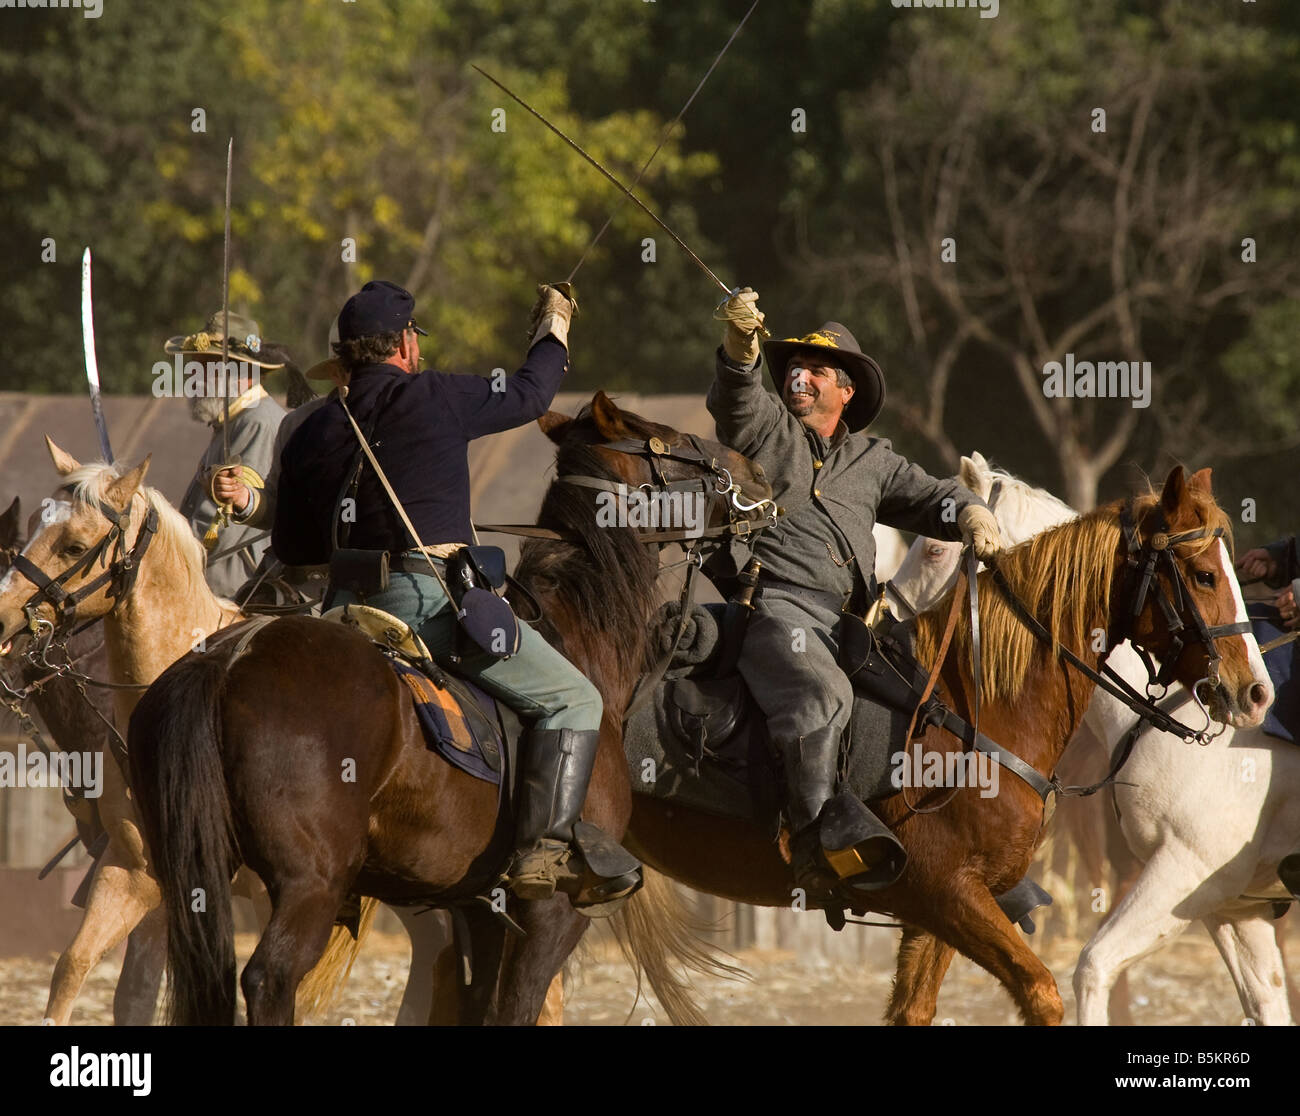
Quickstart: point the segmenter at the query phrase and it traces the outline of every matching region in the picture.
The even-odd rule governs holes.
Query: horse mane
[[[1080,654],[1092,641],[1099,614],[1109,615],[1116,558],[1122,540],[1118,514],[1123,503],[1117,501],[1047,530],[997,555],[997,566],[1021,602],[1051,634],[1056,647],[1065,646]],[[1037,654],[1043,650],[1039,640],[1021,621],[987,572],[979,574],[983,685],[987,698],[1012,701],[1021,695]],[[915,650],[918,660],[928,667],[935,659],[955,587],[916,620]],[[1231,521],[1210,495],[1189,487],[1186,493],[1195,510],[1198,527],[1225,528],[1225,539],[1231,549]],[[964,676],[969,674],[970,632],[967,611],[961,610],[949,655],[956,655]],[[1213,535],[1181,544],[1178,550],[1183,558],[1193,557],[1218,542]],[[1139,521],[1159,502],[1159,494],[1151,490],[1135,497],[1135,513]]]
[[[217,600],[205,579],[206,552],[187,521],[157,489],[142,484],[132,498],[133,508],[139,500],[158,513],[158,529],[150,545],[150,555],[157,551],[168,568],[183,571],[186,592],[199,599],[207,597]],[[97,462],[80,466],[65,476],[65,485],[70,488],[74,501],[89,502],[103,499],[109,485],[123,474],[118,466]]]
[[[1044,509],[1055,518],[1055,522],[1062,522],[1077,517],[1078,513],[1069,505],[1045,489],[1039,488],[1005,470],[986,461],[986,469],[981,470],[991,483],[1002,483],[998,498],[998,506],[1006,508],[1011,515],[1022,516],[1034,509],[1033,514],[1042,515]]]
[[[616,640],[621,661],[640,669],[646,658],[649,639],[648,614],[659,602],[652,590],[659,570],[656,550],[637,540],[634,531],[599,526],[592,513],[593,490],[558,480],[567,474],[600,477],[617,483],[620,479],[596,452],[594,445],[571,436],[557,448],[556,479],[551,481],[538,514],[537,524],[560,532],[574,541],[532,540],[523,545],[515,576],[526,583],[551,583],[580,620],[583,628],[605,632]],[[646,437],[673,433],[672,429],[625,411],[619,413],[631,434]],[[590,421],[591,407],[581,409],[570,430]]]

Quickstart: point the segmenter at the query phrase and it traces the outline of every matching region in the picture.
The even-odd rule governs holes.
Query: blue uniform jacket
[[[567,369],[567,350],[549,335],[532,347],[522,368],[502,380],[430,370],[411,375],[390,364],[364,366],[352,374],[347,404],[364,432],[380,410],[370,445],[424,544],[471,542],[468,443],[475,438],[524,425],[546,413]],[[339,401],[323,405],[303,423],[282,451],[272,542],[276,555],[288,565],[308,565],[328,562],[331,552],[331,526],[339,497],[347,485],[359,445]],[[401,552],[415,546],[368,462],[362,472],[347,547]]]

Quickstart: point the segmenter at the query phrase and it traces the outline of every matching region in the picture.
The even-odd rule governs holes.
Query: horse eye
[[[1209,588],[1214,588],[1216,581],[1215,573],[1211,571],[1201,571],[1199,570],[1195,572],[1195,580],[1198,586]]]
[[[81,544],[75,543],[71,543],[63,548],[63,553],[69,557],[78,557],[86,553],[87,547]]]

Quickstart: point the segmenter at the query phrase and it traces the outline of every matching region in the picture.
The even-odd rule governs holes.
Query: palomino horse
[[[1289,997],[1269,899],[1288,899],[1277,877],[1278,861],[1300,842],[1300,749],[1254,728],[1227,728],[1203,749],[1155,728],[1141,735],[1110,794],[1092,799],[1107,816],[1117,811],[1125,854],[1136,856],[1138,867],[1123,897],[1085,947],[1074,976],[1078,1022],[1102,1025],[1127,1008],[1127,995],[1118,988],[1128,965],[1173,941],[1193,920],[1201,919],[1219,948],[1248,1018],[1265,1025],[1290,1023]],[[977,454],[963,461],[960,480],[990,503],[1008,542],[1019,541],[1042,529],[1046,520],[1069,519],[1076,514],[1052,495],[993,469]],[[926,608],[956,577],[960,549],[954,544],[919,538],[899,572],[900,589],[914,606]],[[1138,720],[1130,708],[1103,690],[1093,695],[1072,750],[1095,751],[1109,769],[1122,742]],[[1132,686],[1142,689],[1148,676],[1136,652],[1122,642],[1107,661]],[[1072,812],[1066,818],[1073,836],[1097,837],[1077,832],[1085,821],[1100,829],[1108,819]],[[1187,722],[1193,718],[1194,703],[1189,695],[1172,714]]]
[[[273,902],[272,918],[241,978],[250,1024],[287,1024],[293,1020],[295,988],[321,951],[340,905],[351,890],[391,902],[470,900],[495,885],[506,848],[498,831],[498,791],[429,752],[405,691],[383,656],[366,639],[342,625],[295,617],[279,619],[243,641],[234,627],[204,653],[191,654],[162,675],[138,705],[129,736],[132,783],[167,904],[171,1016],[178,1023],[231,1023],[235,1012],[235,967],[227,891],[231,874],[242,858],[265,880]],[[607,713],[584,815],[611,835],[622,835],[632,803],[619,719],[641,670],[658,560],[630,527],[598,525],[590,489],[571,481],[601,476],[628,486],[697,491],[708,505],[708,524],[753,522],[772,496],[748,462],[734,452],[619,411],[603,394],[596,395],[587,417],[548,416],[552,436],[564,429],[558,477],[545,498],[538,524],[559,537],[530,544],[520,570],[547,615],[542,631],[600,686]],[[562,893],[546,901],[513,903],[513,913],[526,935],[509,946],[496,915],[478,903],[465,905],[474,978],[463,999],[463,1020],[522,1024],[536,1021],[549,984],[589,923]],[[561,568],[580,554],[584,577],[571,583]],[[206,913],[190,909],[195,887],[207,895]],[[585,513],[578,524],[564,512],[576,503]]]
[[[52,671],[43,664],[21,658],[13,684],[24,689],[31,687],[30,701],[39,713],[55,745],[65,751],[103,751],[107,730],[105,721],[113,716],[112,704],[107,690],[97,687],[80,690],[72,679],[63,675],[51,677]],[[152,1018],[165,961],[164,926],[160,913],[147,917],[128,934],[127,950],[113,998],[113,1017],[115,1025],[148,1025]],[[66,653],[78,672],[94,678],[103,678],[107,672],[107,657],[103,632],[96,626],[67,640]],[[99,816],[98,799],[65,795],[64,800],[76,822],[77,834],[89,852],[106,829]],[[0,518],[0,576],[9,568],[11,556],[21,552],[25,544],[18,498]],[[66,966],[59,974],[56,984],[72,979],[72,970]],[[54,1008],[55,1000],[72,1002],[52,988],[49,1008]]]
[[[1273,691],[1248,628],[1231,564],[1218,537],[1230,524],[1211,496],[1208,471],[1186,479],[1181,467],[1171,472],[1161,493],[1110,505],[1057,527],[999,555],[997,573],[1022,605],[1051,635],[1051,644],[1035,636],[989,572],[980,576],[983,695],[980,730],[1043,775],[1052,774],[1095,688],[1092,680],[1068,667],[1055,649],[1061,646],[1095,669],[1102,655],[1092,649],[1097,628],[1117,641],[1126,636],[1158,658],[1169,656],[1178,679],[1190,686],[1209,679],[1209,707],[1215,718],[1243,726],[1260,723]],[[888,1019],[896,1023],[925,1024],[932,1020],[940,983],[957,948],[1005,984],[1026,1022],[1056,1024],[1063,1016],[1061,1000],[1051,974],[1026,945],[993,899],[1024,877],[1043,827],[1044,802],[1029,784],[1004,771],[999,794],[983,799],[975,786],[934,792],[950,799],[935,812],[913,812],[900,794],[878,804],[877,812],[896,832],[910,855],[907,870],[895,885],[851,900],[852,909],[887,912],[906,922]],[[755,828],[637,795],[628,840],[647,863],[700,890],[758,905],[788,905],[793,881],[786,860]],[[969,718],[973,695],[967,622],[961,619],[953,648],[941,668],[937,693],[958,714]],[[932,662],[944,624],[946,604],[916,620],[916,647],[921,662]],[[1157,550],[1167,555],[1138,599],[1126,579],[1129,544],[1144,563]],[[1173,615],[1193,633],[1208,628],[1205,640],[1175,644],[1165,612],[1156,603],[1161,594],[1178,602]],[[955,738],[927,739],[925,749],[959,750]]]
[[[178,657],[240,616],[235,606],[214,596],[203,579],[204,553],[185,521],[157,491],[142,486],[149,460],[124,475],[102,463],[83,466],[46,439],[53,462],[63,479],[41,524],[0,581],[0,655],[8,655],[14,640],[25,632],[61,635],[75,622],[103,618],[109,680],[126,688],[113,690],[114,720],[124,726],[145,687]],[[117,753],[111,746],[104,761],[104,787],[97,806],[110,841],[100,858],[79,931],[55,967],[45,1017],[56,1024],[66,1023],[89,970],[156,907],[160,899]],[[150,1015],[157,986],[142,978],[137,1007],[141,1016]],[[349,962],[346,949],[331,951],[331,961],[341,966]],[[156,975],[156,965],[149,964],[144,975]]]

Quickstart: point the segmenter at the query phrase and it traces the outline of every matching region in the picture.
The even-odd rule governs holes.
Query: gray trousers
[[[766,718],[771,739],[778,748],[826,726],[842,731],[848,726],[853,707],[853,686],[838,664],[837,627],[840,613],[808,600],[772,589],[764,589],[749,624],[737,667]]]
[[[363,603],[396,615],[417,631],[425,642],[434,660],[452,673],[469,679],[541,729],[599,730],[603,705],[599,691],[579,670],[529,626],[521,622],[520,652],[505,661],[483,653],[467,656],[459,663],[451,662],[458,626],[453,607],[434,576],[393,572],[386,592],[369,595]],[[337,590],[330,606],[360,602],[355,595]]]

